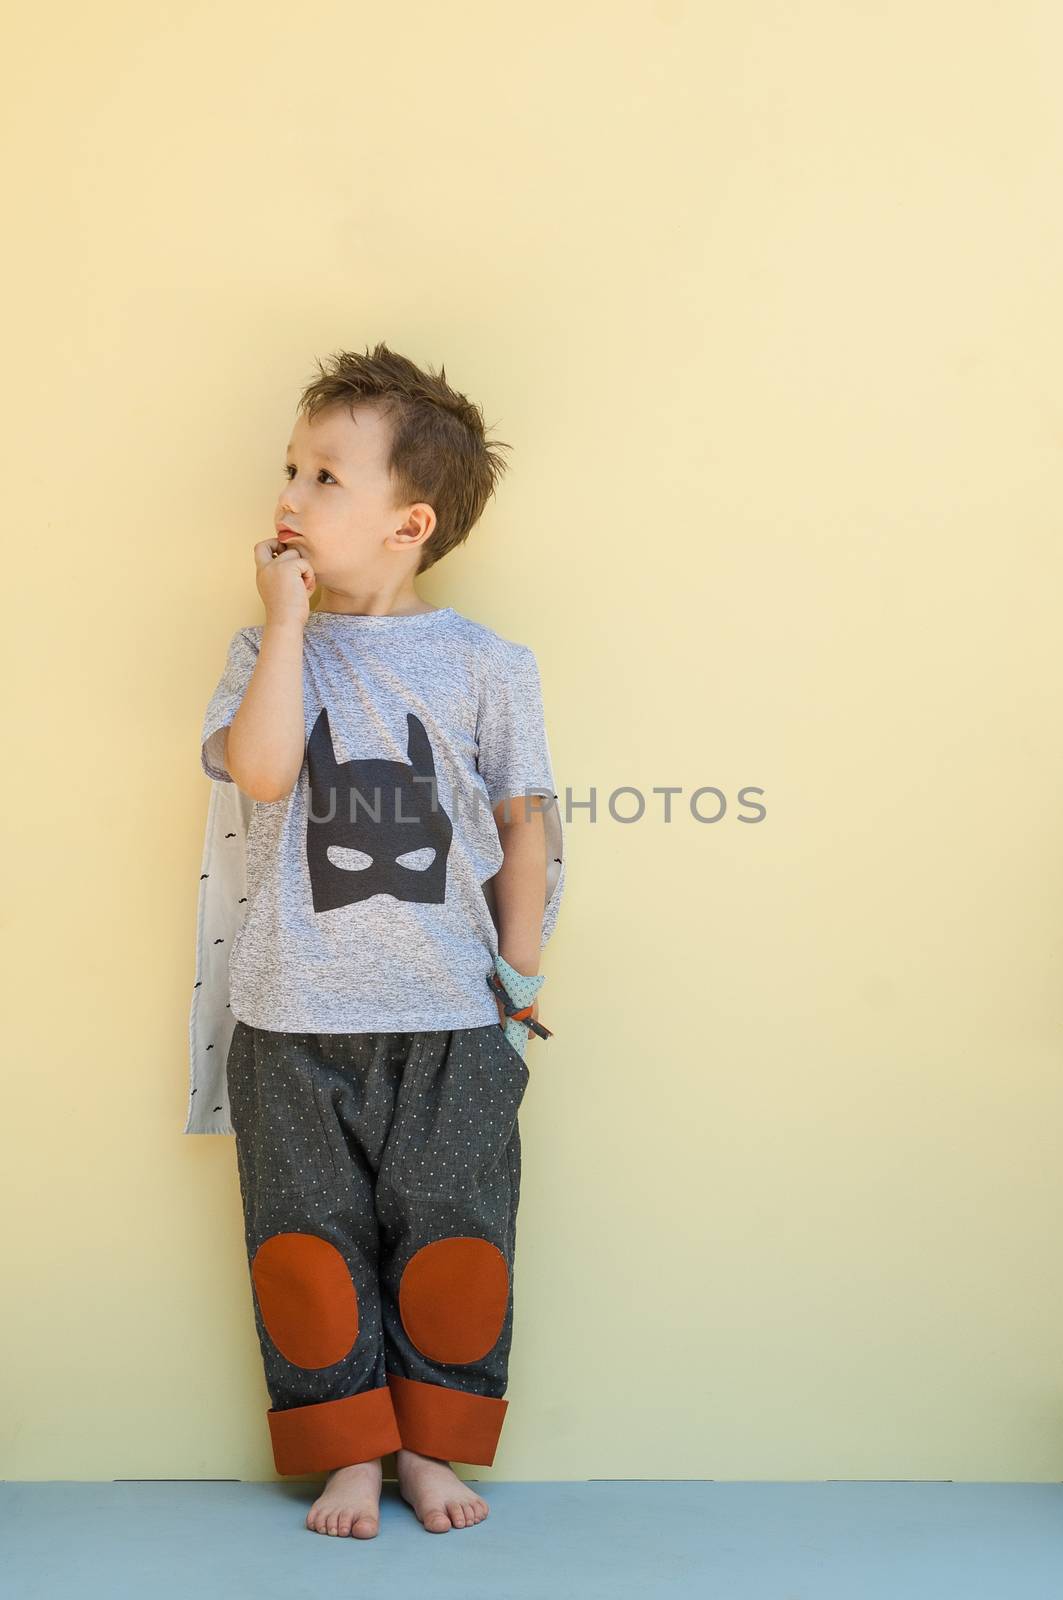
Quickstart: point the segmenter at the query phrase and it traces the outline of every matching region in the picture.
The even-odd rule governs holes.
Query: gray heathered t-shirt
[[[251,1026],[285,1032],[427,1031],[479,1026],[499,1019],[487,981],[498,946],[491,879],[502,865],[503,851],[491,809],[505,796],[556,795],[534,652],[447,607],[404,617],[311,612],[303,634],[303,683],[306,744],[302,769],[289,795],[275,802],[253,804],[247,837],[247,907],[229,957],[231,1015]],[[230,642],[225,669],[207,707],[202,732],[202,768],[213,779],[232,782],[223,764],[225,735],[247,687],[260,649],[263,625],[240,628]],[[548,873],[541,943],[552,933],[565,880],[560,805],[555,798],[545,813]]]

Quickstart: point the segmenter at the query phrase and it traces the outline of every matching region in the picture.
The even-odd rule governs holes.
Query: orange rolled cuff
[[[336,1400],[267,1412],[276,1469],[278,1473],[286,1475],[318,1472],[371,1460],[400,1448],[402,1442],[389,1387],[385,1386]]]
[[[446,1460],[491,1466],[509,1402],[504,1399],[472,1394],[434,1384],[411,1380],[389,1371],[387,1376],[402,1446],[407,1449]]]

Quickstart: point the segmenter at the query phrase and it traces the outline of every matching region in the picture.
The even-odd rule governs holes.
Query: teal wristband
[[[531,1005],[546,978],[545,974],[530,976],[520,973],[500,955],[494,957],[494,968],[513,1006],[518,1009]],[[507,1039],[523,1058],[529,1032],[528,1023],[508,1016],[504,1030]],[[487,981],[493,993],[498,993],[489,974]]]

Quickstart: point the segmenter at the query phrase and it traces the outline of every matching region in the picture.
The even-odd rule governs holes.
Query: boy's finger
[[[257,566],[266,566],[270,565],[279,548],[278,541],[268,539],[256,542],[254,546],[254,557]]]

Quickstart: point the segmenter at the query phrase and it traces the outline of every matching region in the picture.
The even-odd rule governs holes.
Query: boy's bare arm
[[[264,540],[255,545],[256,579],[267,612],[258,660],[225,739],[225,766],[238,787],[256,801],[271,803],[290,793],[301,769],[305,748],[303,689],[303,634],[316,581],[309,563],[292,549],[277,555],[274,541]]]
[[[549,796],[521,796],[501,800],[493,811],[504,853],[504,861],[494,879],[495,900],[499,926],[499,954],[518,971],[529,976],[536,976],[539,970],[542,925],[545,907],[547,866],[545,830],[542,811],[550,802]]]
[[[267,622],[264,627],[258,659],[241,702],[228,729],[225,741],[225,766],[238,787],[258,802],[271,802],[289,794],[301,769],[305,747],[303,695],[303,627],[292,621]]]

